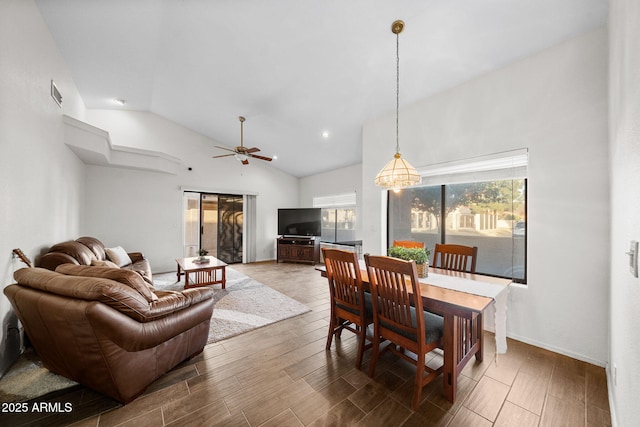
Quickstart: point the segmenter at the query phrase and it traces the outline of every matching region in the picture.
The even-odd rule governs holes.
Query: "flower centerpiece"
[[[428,276],[428,266],[430,251],[424,248],[407,248],[399,246],[395,246],[388,248],[387,255],[396,258],[409,261],[415,261],[419,277],[423,278]]]

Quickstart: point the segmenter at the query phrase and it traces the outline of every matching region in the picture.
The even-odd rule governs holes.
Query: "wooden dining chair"
[[[382,256],[372,256],[364,254],[372,295],[374,326],[373,347],[368,376],[373,377],[380,352],[380,344],[383,339],[391,342],[382,351],[390,351],[416,366],[416,371],[412,404],[412,409],[416,410],[420,403],[423,387],[437,377],[443,370],[443,365],[435,370],[425,365],[427,353],[437,348],[442,348],[443,317],[424,311],[422,301],[415,262]],[[417,357],[417,361],[405,352],[413,352]]]
[[[422,242],[408,240],[394,240],[393,242],[393,246],[397,246],[407,248],[424,248],[426,243]]]
[[[433,260],[433,267],[461,272],[475,273],[478,248],[468,246],[452,244],[435,244]],[[469,338],[466,342],[470,347],[477,341],[480,349],[476,352],[476,360],[482,361],[484,344],[484,318],[483,313],[474,313],[470,319],[460,319],[461,327],[469,333]]]
[[[367,336],[367,327],[373,323],[373,313],[370,293],[364,291],[359,264],[356,253],[343,250],[322,248],[330,292],[331,308],[329,331],[326,344],[326,350],[330,349],[333,337],[340,338],[342,330],[346,329],[358,335],[358,353],[356,361],[356,368],[360,369],[364,351],[372,347],[371,338]]]
[[[435,244],[432,267],[462,272],[475,273],[478,248],[474,246],[474,247],[452,244]]]

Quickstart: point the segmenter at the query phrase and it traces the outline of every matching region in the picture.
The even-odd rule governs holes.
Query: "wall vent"
[[[59,107],[61,107],[62,101],[62,96],[53,80],[51,80],[51,95],[52,97]]]

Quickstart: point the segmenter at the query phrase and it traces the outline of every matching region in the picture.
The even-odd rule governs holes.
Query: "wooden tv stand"
[[[313,264],[319,263],[320,255],[320,239],[315,237],[308,237],[282,236],[277,239],[277,262],[284,261],[306,262],[310,262]]]

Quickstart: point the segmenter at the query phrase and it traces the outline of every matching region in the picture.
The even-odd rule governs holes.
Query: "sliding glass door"
[[[206,250],[207,254],[228,263],[243,263],[243,196],[222,194],[189,192],[184,192],[184,217],[185,221],[184,248],[184,257],[198,256],[200,250]]]

